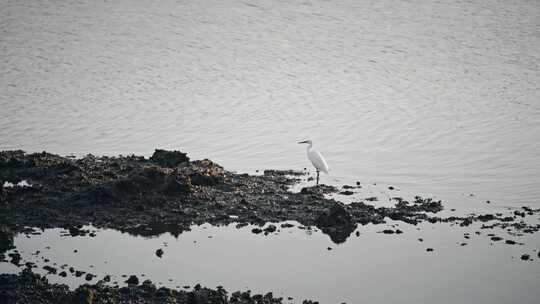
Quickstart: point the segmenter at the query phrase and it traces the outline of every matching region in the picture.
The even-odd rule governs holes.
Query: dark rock
[[[253,228],[252,231],[252,233],[257,234],[259,234],[263,232],[263,230],[259,228]]]
[[[87,273],[85,277],[86,282],[87,281],[91,281],[95,276],[95,275],[88,273]]]
[[[139,280],[136,275],[132,275],[124,282],[130,285],[137,285],[139,284]]]
[[[14,248],[13,243],[13,238],[14,234],[7,226],[3,225],[0,224],[0,255],[4,253],[4,252],[13,248]],[[2,185],[0,185],[0,189],[2,189]]]
[[[266,234],[272,233],[276,231],[277,229],[278,228],[274,225],[271,224],[269,225],[265,228],[263,230],[265,233]]]
[[[394,234],[395,232],[395,231],[390,229],[386,229],[382,231],[384,234]]]
[[[189,158],[186,153],[183,153],[179,151],[169,151],[158,149],[157,148],[151,157],[150,156],[150,161],[154,162],[164,167],[175,167],[180,164],[185,162],[189,162]]]
[[[505,240],[505,243],[510,245],[514,245],[517,243],[515,241],[511,240]]]
[[[479,221],[485,222],[490,221],[495,219],[495,217],[491,214],[484,214],[486,215],[481,215],[477,217]]]
[[[190,182],[187,178],[182,178],[172,177],[169,176],[165,178],[164,184],[162,192],[166,195],[172,196],[176,195],[180,195],[189,193],[192,191],[191,187]]]
[[[339,192],[339,194],[343,195],[347,195],[347,196],[355,194],[354,193],[354,192],[347,190],[345,191]]]
[[[64,271],[63,271],[58,274],[58,275],[62,277],[67,277],[67,273]]]
[[[426,251],[431,252],[435,250],[432,248],[427,248]]]
[[[72,303],[77,304],[93,304],[96,297],[96,291],[90,288],[84,287],[80,287],[76,290],[75,290],[72,296]]]
[[[329,185],[320,184],[316,186],[306,187],[302,188],[300,192],[302,194],[310,194],[318,196],[322,196],[323,194],[334,193],[338,191],[336,187]]]
[[[161,258],[164,252],[160,247],[159,249],[157,249],[155,253],[157,257]]]
[[[336,243],[341,243],[345,241],[352,232],[356,229],[357,225],[353,220],[350,213],[346,210],[344,206],[340,204],[335,204],[330,207],[327,211],[319,215],[315,221],[317,227],[321,229],[324,233],[329,235],[332,240]]]
[[[521,260],[525,260],[523,261],[529,260],[530,257],[529,254],[525,254],[521,255]]]
[[[46,265],[42,267],[44,268],[43,269],[47,271],[50,274],[55,274],[57,273],[57,269],[53,267]]]
[[[498,241],[502,240],[502,238],[497,236],[495,236],[491,237],[491,240],[494,241]]]
[[[8,256],[9,257],[11,258],[10,262],[15,265],[18,266],[20,266],[21,256],[18,252],[13,252],[15,253],[9,253]]]

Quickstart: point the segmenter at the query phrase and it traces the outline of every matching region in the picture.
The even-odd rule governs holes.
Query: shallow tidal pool
[[[254,293],[272,292],[284,298],[286,303],[300,303],[304,299],[318,300],[322,303],[386,303],[390,302],[411,303],[435,302],[440,303],[506,303],[518,301],[522,303],[536,303],[540,296],[540,260],[537,255],[540,241],[537,235],[511,236],[499,229],[485,230],[476,225],[460,227],[443,224],[422,224],[416,226],[400,223],[361,226],[342,244],[334,244],[329,237],[316,228],[303,227],[294,221],[294,227],[283,227],[277,222],[278,231],[268,234],[251,232],[254,226],[238,227],[234,224],[219,227],[205,224],[175,236],[167,233],[151,238],[131,235],[110,229],[97,229],[91,226],[84,227],[95,233],[73,237],[64,229],[36,230],[32,233],[20,234],[15,239],[16,250],[22,255],[21,264],[32,261],[37,267],[34,271],[45,275],[52,282],[64,283],[74,288],[87,282],[94,283],[110,274],[110,284],[124,285],[129,276],[136,275],[141,282],[149,278],[158,286],[181,289],[190,289],[197,284],[213,288],[221,285],[230,292],[249,289]],[[16,272],[20,269],[9,263],[0,263],[0,273]],[[69,271],[69,267],[95,275],[89,282],[84,275],[77,277]],[[46,274],[45,265],[57,268],[57,274]],[[381,234],[384,229],[402,230],[400,234]],[[504,239],[512,239],[525,245],[507,245]],[[504,238],[497,242],[491,241],[489,232]],[[532,258],[527,261],[520,260],[521,254],[529,254]],[[164,250],[161,258],[156,255],[157,249]],[[58,276],[61,271],[66,271],[67,277]]]

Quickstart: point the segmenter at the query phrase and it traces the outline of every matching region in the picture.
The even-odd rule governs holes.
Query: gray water
[[[111,281],[123,285],[129,275],[137,275],[140,280],[150,279],[158,286],[182,289],[188,284],[188,291],[197,283],[210,287],[222,286],[229,291],[252,289],[253,294],[271,292],[286,299],[285,303],[301,303],[303,299],[315,299],[323,304],[343,303],[537,303],[539,298],[540,262],[536,256],[540,243],[539,237],[528,235],[519,237],[507,235],[502,229],[483,230],[481,235],[474,234],[479,226],[449,228],[445,225],[422,224],[417,226],[389,222],[389,225],[369,225],[359,227],[360,236],[353,234],[345,243],[337,245],[318,230],[300,230],[294,226],[266,236],[251,233],[252,226],[236,229],[235,225],[216,227],[208,225],[196,226],[177,237],[167,234],[154,238],[133,237],[114,230],[98,230],[96,237],[66,237],[60,228],[47,230],[40,235],[21,235],[14,240],[24,260],[35,262],[39,267],[35,272],[47,274],[41,267],[55,263],[60,272],[60,265],[67,264],[66,271],[70,266],[97,275],[90,283],[95,283],[109,273]],[[66,279],[53,274],[47,276],[50,281],[70,284],[72,288],[88,282],[83,277],[77,278],[69,273]],[[500,242],[491,242],[486,233],[492,233],[527,244],[513,246]],[[395,224],[404,232],[400,236],[376,233]],[[0,262],[0,272],[17,272],[16,266]],[[521,261],[519,257],[524,253],[531,253],[532,261]],[[165,251],[160,259],[154,253],[159,247]],[[471,240],[464,239],[464,233],[471,233]],[[434,252],[427,252],[425,248],[434,248]],[[51,259],[47,264],[43,258]]]
[[[311,138],[327,158],[332,171],[322,182],[374,182],[393,185],[416,194],[434,195],[460,204],[462,194],[474,193],[480,201],[489,200],[501,205],[540,204],[540,2],[536,1],[220,1],[2,1],[0,7],[0,148],[82,155],[88,153],[113,155],[132,153],[150,155],[156,147],[185,150],[194,158],[210,158],[230,169],[248,173],[261,168],[301,169],[310,165],[297,141]]]
[[[366,186],[354,197],[427,195],[443,199],[447,209],[457,208],[457,212],[495,212],[524,205],[540,207],[540,1],[494,1],[320,1],[147,1],[129,0],[107,1],[0,1],[0,149],[19,149],[79,155],[151,154],[154,148],[180,149],[196,159],[209,158],[234,171],[251,173],[264,168],[299,169],[310,166],[299,140],[312,139],[331,167],[330,175],[321,177],[324,183],[340,185],[360,181]],[[395,240],[374,233],[369,237],[351,240],[328,253],[326,236],[315,233],[307,240],[295,233],[294,242],[280,236],[273,259],[300,263],[297,276],[285,265],[266,266],[267,276],[244,271],[236,278],[225,275],[238,260],[229,255],[211,270],[170,273],[178,283],[188,280],[235,289],[248,288],[322,300],[325,304],[339,301],[396,302],[514,302],[516,296],[524,303],[538,299],[539,265],[510,258],[524,252],[524,247],[477,245],[458,247],[452,239],[461,232],[441,225],[434,230],[433,240],[453,247],[428,256],[413,236]],[[99,234],[147,251],[126,267],[111,263],[100,271],[122,272],[134,267],[157,267],[154,275],[166,283],[160,267],[183,264],[167,253],[163,260],[153,261],[153,241],[127,238],[111,231]],[[263,246],[257,254],[272,255],[251,233],[217,227],[213,233],[237,240],[242,247]],[[110,252],[93,251],[86,258],[112,258]],[[200,261],[224,247],[214,238],[213,245]],[[528,239],[529,251],[540,246],[537,233]],[[19,247],[34,248],[38,245],[18,240]],[[309,255],[313,268],[299,262]],[[55,241],[52,231],[39,240]],[[52,255],[62,261],[61,249]],[[334,287],[332,294],[322,286]],[[390,184],[398,190],[387,191]],[[242,263],[257,261],[245,258]]]

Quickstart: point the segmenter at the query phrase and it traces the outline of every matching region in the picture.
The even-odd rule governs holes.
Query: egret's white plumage
[[[308,158],[316,169],[317,173],[317,184],[318,186],[319,176],[319,171],[321,171],[327,174],[329,169],[328,165],[321,153],[313,147],[313,144],[311,140],[306,140],[298,143],[304,143],[308,144],[307,150],[307,154]]]

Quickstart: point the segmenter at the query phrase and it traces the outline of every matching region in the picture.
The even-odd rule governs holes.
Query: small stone
[[[525,254],[521,255],[521,260],[525,260],[523,261],[529,260],[530,257],[529,254]]]
[[[87,275],[86,273],[85,280],[87,281],[91,281],[95,276],[95,275],[88,273]]]
[[[268,234],[268,233],[272,233],[276,231],[277,229],[278,228],[274,225],[270,224],[269,226],[264,229],[264,232]]]
[[[382,231],[384,234],[394,234],[394,230],[388,229],[386,229]]]
[[[418,238],[418,241],[423,242],[423,238]]]
[[[505,243],[510,245],[514,245],[517,243],[515,241],[511,240],[505,240]]]
[[[161,258],[164,252],[160,247],[159,249],[157,249],[155,253],[157,257]]]
[[[396,189],[392,186],[389,186],[388,188],[389,190],[393,190]]]
[[[427,248],[426,250],[427,252],[431,252],[435,250],[432,248]]]
[[[257,234],[259,234],[263,232],[262,229],[258,228],[254,228],[253,230],[252,228],[252,233]]]
[[[15,265],[18,266],[20,265],[21,257],[21,255],[19,253],[15,252],[16,253],[11,253],[7,255],[11,258],[11,260],[10,262]]]
[[[491,240],[494,241],[498,241],[502,240],[502,238],[497,236],[495,236],[491,237]]]
[[[68,276],[66,275],[68,274],[64,271],[63,271],[59,273],[59,276],[64,277]]]
[[[111,280],[111,279],[110,275],[106,275],[103,279],[103,281],[108,282],[112,281]]]
[[[43,266],[43,269],[47,271],[50,274],[55,274],[57,273],[57,269],[53,267],[46,265],[47,266]]]
[[[124,282],[127,283],[130,285],[137,285],[139,284],[139,280],[136,275],[132,275]]]
[[[328,252],[329,251],[333,249],[331,247],[327,247]]]
[[[395,232],[397,234],[401,234],[404,232],[399,229],[396,229]]]

